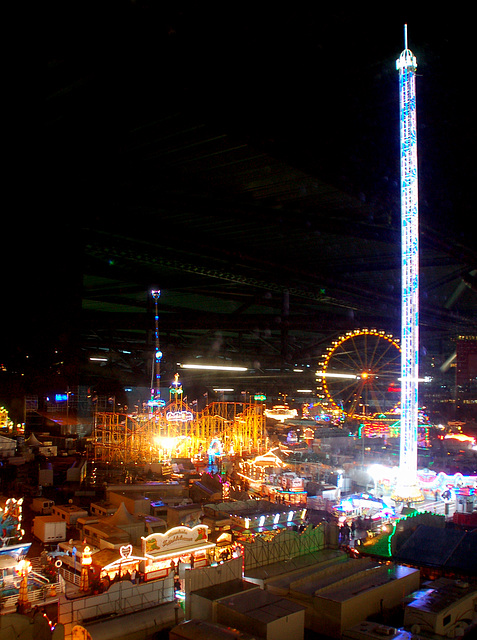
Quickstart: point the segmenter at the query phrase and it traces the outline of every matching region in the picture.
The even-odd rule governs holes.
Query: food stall
[[[96,553],[92,556],[93,566],[100,566],[100,577],[106,584],[118,580],[125,579],[129,579],[135,582],[142,563],[145,559],[141,556],[134,555],[133,546],[130,544],[120,547],[119,551],[115,549],[104,549]]]
[[[214,558],[215,543],[208,540],[208,527],[202,524],[191,528],[184,526],[175,527],[164,533],[154,533],[142,539],[142,553],[146,560],[144,571],[145,581],[165,577],[172,571],[177,572],[180,564],[190,568],[205,566]]]

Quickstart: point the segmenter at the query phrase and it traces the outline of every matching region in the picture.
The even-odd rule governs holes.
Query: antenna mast
[[[151,393],[150,404],[154,412],[154,408],[160,399],[160,381],[161,377],[160,372],[160,363],[163,354],[160,350],[159,337],[159,325],[158,302],[161,292],[160,290],[152,290],[151,294],[154,300],[155,308],[155,351],[151,377]]]

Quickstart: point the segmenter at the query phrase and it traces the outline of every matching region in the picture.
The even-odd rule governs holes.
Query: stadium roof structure
[[[41,53],[46,63],[39,78],[44,98],[30,186],[38,212],[26,227],[22,219],[12,219],[12,232],[18,239],[29,278],[13,274],[9,293],[14,317],[8,340],[15,366],[28,350],[50,375],[74,376],[89,385],[149,385],[154,348],[154,305],[150,289],[162,290],[158,303],[162,378],[166,387],[182,362],[242,365],[247,371],[217,374],[179,371],[188,397],[223,383],[240,390],[293,393],[301,369],[305,370],[298,386],[308,388],[323,350],[342,332],[365,326],[400,335],[400,226],[398,78],[394,62],[402,47],[402,20],[385,30],[361,8],[341,10],[306,7],[245,10],[241,5],[215,8],[192,4],[166,10],[141,1],[112,4],[107,10],[89,2],[73,13],[59,4],[49,7]],[[466,152],[475,133],[461,84],[473,57],[465,58],[466,38],[446,20],[447,40],[434,21],[419,11],[408,31],[422,76],[418,81],[418,127],[420,170],[421,339],[423,359],[441,366],[452,353],[456,336],[476,334],[477,259],[474,232],[469,227],[476,156]]]

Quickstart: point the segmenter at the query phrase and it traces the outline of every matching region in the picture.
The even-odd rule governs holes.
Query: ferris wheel
[[[389,412],[400,403],[401,348],[397,339],[383,331],[363,329],[357,329],[341,336],[329,346],[320,363],[317,378],[319,393],[331,403],[334,409],[340,410],[349,417]]]

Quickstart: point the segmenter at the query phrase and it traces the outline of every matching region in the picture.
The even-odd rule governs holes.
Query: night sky
[[[470,16],[462,10],[454,14],[424,2],[411,11],[362,7],[357,3],[323,7],[321,3],[277,3],[117,2],[47,2],[43,7],[37,48],[30,53],[33,77],[30,123],[35,132],[18,154],[12,172],[16,193],[14,213],[7,217],[7,264],[4,280],[8,330],[3,334],[3,353],[15,351],[28,342],[45,349],[68,332],[78,310],[81,272],[77,249],[83,222],[97,219],[114,226],[110,204],[118,200],[138,175],[122,153],[129,130],[175,108],[193,110],[219,131],[224,131],[368,201],[384,202],[398,216],[398,76],[394,64],[403,47],[403,24],[408,23],[410,48],[417,57],[418,138],[421,224],[441,230],[450,243],[456,237],[476,252],[475,189],[476,180],[475,77]]]
[[[409,23],[409,45],[418,60],[418,108],[420,179],[423,216],[438,217],[441,224],[465,223],[471,212],[471,185],[475,177],[473,83],[473,59],[468,18],[419,7],[408,15],[359,9],[356,5],[338,10],[299,3],[278,7],[273,3],[225,3],[137,2],[77,3],[77,12],[60,2],[48,21],[43,44],[47,67],[40,81],[45,100],[46,137],[44,153],[48,189],[54,186],[53,176],[59,175],[78,191],[118,189],[133,168],[121,165],[121,140],[131,123],[138,124],[174,107],[191,109],[204,115],[208,121],[280,153],[293,162],[311,170],[323,171],[365,193],[395,179],[398,137],[397,74],[394,62],[403,48],[403,23]],[[58,90],[71,94],[58,114],[53,97]]]

